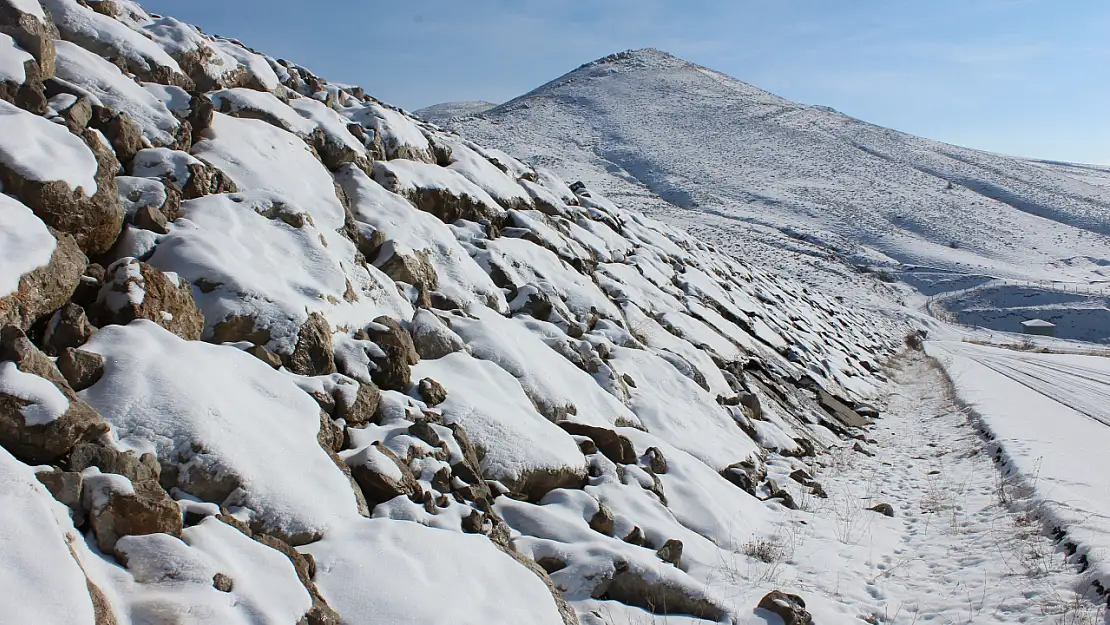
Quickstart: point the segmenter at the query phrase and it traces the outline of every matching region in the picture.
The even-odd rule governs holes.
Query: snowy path
[[[806,598],[818,623],[1058,623],[1104,623],[1100,611],[1072,592],[1079,579],[1063,552],[1045,535],[1040,521],[1020,511],[1026,508],[998,471],[978,433],[954,404],[941,373],[923,357],[915,354],[901,362],[886,413],[867,434],[875,457],[852,451],[852,444],[825,457],[818,477],[830,498],[803,497],[799,503],[806,509],[784,522],[779,538],[786,558],[754,573],[762,584],[793,588]],[[895,511],[892,519],[864,509],[879,503],[889,503]]]

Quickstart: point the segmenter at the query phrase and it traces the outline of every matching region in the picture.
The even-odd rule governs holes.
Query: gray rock
[[[801,597],[776,590],[769,593],[759,602],[758,607],[778,616],[782,620],[784,625],[813,625],[812,617],[806,609],[805,602]]]
[[[72,236],[50,228],[57,241],[57,245],[47,265],[22,276],[16,293],[0,297],[0,325],[15,325],[26,331],[40,319],[64,306],[80,283],[87,260]]]
[[[311,313],[299,332],[298,342],[292,355],[288,357],[286,364],[290,371],[302,375],[310,376],[327,375],[336,372],[332,344],[332,333],[326,318],[321,313]]]
[[[64,352],[67,348],[76,348],[86,343],[91,337],[95,330],[88,320],[85,310],[75,303],[70,302],[56,312],[48,323],[46,332],[43,338],[43,349],[48,355],[57,356]]]
[[[122,258],[108,268],[105,282],[93,310],[95,318],[101,325],[112,324],[125,325],[136,319],[146,319],[187,340],[199,340],[204,328],[204,317],[195,303],[190,285],[179,278],[174,279],[152,266],[133,258]],[[144,294],[139,301],[131,295],[137,291]]]
[[[465,351],[466,347],[465,341],[445,324],[435,313],[425,309],[421,309],[416,312],[410,325],[411,338],[414,346],[420,358],[430,360],[437,359],[458,351]]]
[[[437,406],[445,401],[447,397],[447,391],[440,383],[433,379],[429,378],[424,378],[418,382],[418,390],[425,403],[430,407]]]

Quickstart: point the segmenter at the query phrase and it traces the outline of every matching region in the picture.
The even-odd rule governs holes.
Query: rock
[[[680,540],[674,539],[668,539],[665,543],[656,553],[657,557],[664,562],[674,565],[676,567],[680,567],[680,563],[683,550],[683,544]]]
[[[769,593],[759,602],[758,607],[774,614],[781,618],[784,625],[813,625],[812,617],[806,609],[804,600],[799,596],[775,590]]]
[[[848,427],[863,427],[870,424],[870,420],[864,417],[848,406],[845,402],[817,386],[816,390],[819,403],[825,410],[842,424]]]
[[[810,487],[814,483],[813,478],[805,469],[797,469],[789,474],[789,478],[804,486]]]
[[[614,530],[614,525],[615,521],[611,511],[605,506],[599,503],[599,511],[592,516],[588,524],[592,530],[607,536],[613,536]]]
[[[421,250],[408,254],[403,254],[395,248],[392,242],[387,242],[382,248],[380,255],[387,258],[383,261],[379,260],[376,264],[378,268],[395,281],[407,283],[418,287],[426,292],[438,290],[438,275],[429,260],[429,253],[425,250]]]
[[[105,361],[104,357],[99,354],[67,347],[57,360],[56,365],[66,380],[75,392],[80,392],[94,385],[102,377]]]
[[[143,147],[142,129],[125,111],[113,115],[111,111],[94,106],[91,120],[94,127],[102,131],[112,145],[118,160],[122,163],[129,163]]]
[[[300,375],[311,376],[328,375],[336,372],[332,344],[332,333],[326,318],[321,313],[312,313],[300,329],[297,343],[293,353],[286,359],[286,365],[291,371]]]
[[[232,579],[224,573],[216,573],[213,578],[213,587],[220,591],[220,592],[229,593],[233,590],[234,584]]]
[[[202,197],[207,195],[227,193],[236,193],[238,189],[234,182],[220,170],[210,165],[194,163],[189,163],[187,167],[189,173],[187,181],[181,188],[182,198],[186,200]]]
[[[95,156],[98,168],[94,178],[97,188],[93,197],[86,197],[83,189],[74,190],[63,180],[39,181],[28,178],[18,171],[0,163],[0,181],[5,193],[16,197],[35,212],[47,225],[73,236],[81,250],[86,254],[95,255],[108,251],[115,242],[122,228],[124,217],[114,177],[120,166],[112,150],[105,146],[93,130],[85,130],[81,137]]]
[[[41,81],[49,80],[55,76],[55,51],[54,40],[61,38],[56,27],[50,20],[43,22],[34,15],[22,12],[17,7],[26,5],[5,0],[0,0],[0,32],[11,36],[21,48],[31,54],[41,70]]]
[[[411,339],[419,358],[429,360],[437,359],[458,351],[465,351],[466,347],[465,341],[453,331],[434,313],[425,309],[421,309],[416,312],[410,325]]]
[[[112,324],[125,325],[137,319],[146,319],[187,340],[200,340],[204,327],[204,319],[193,298],[191,286],[178,277],[172,277],[145,263],[133,258],[123,258],[108,267],[105,283],[93,309],[94,315],[101,325]]]
[[[430,407],[437,406],[445,401],[447,396],[447,391],[442,385],[433,379],[429,378],[424,378],[418,382],[418,390],[425,403]]]
[[[371,383],[360,382],[354,403],[348,406],[342,402],[337,402],[336,416],[345,420],[349,426],[359,427],[372,421],[377,413],[381,394],[377,386]]]
[[[645,546],[645,536],[639,526],[634,526],[630,533],[623,538],[623,542],[634,545],[641,546]]]
[[[56,500],[70,508],[72,513],[75,526],[83,525],[85,517],[85,512],[82,506],[83,480],[81,473],[77,472],[57,471],[41,471],[36,473],[37,478],[47,489]]]
[[[147,204],[141,206],[137,209],[133,219],[133,223],[136,227],[153,232],[157,234],[167,234],[169,231],[167,218],[160,208]]]
[[[190,112],[185,121],[190,125],[193,137],[199,138],[205,130],[210,127],[214,117],[215,111],[215,106],[211,99],[201,93],[194,93],[191,98],[190,103]]]
[[[386,353],[385,358],[376,359],[377,370],[372,373],[372,378],[382,389],[404,391],[411,383],[411,373],[410,366],[419,362],[419,357],[408,332],[393,318],[383,316],[375,319],[374,325],[367,329],[368,336]]]
[[[69,470],[80,472],[94,466],[104,473],[122,475],[135,483],[150,482],[159,482],[161,477],[161,467],[153,453],[145,453],[140,456],[131,451],[118,449],[100,441],[88,441],[77,444],[69,457],[68,464]]]
[[[183,528],[182,516],[178,505],[158,485],[138,484],[132,494],[114,492],[109,495],[106,503],[99,507],[94,507],[90,512],[91,525],[101,551],[113,554],[117,540],[124,536],[163,533],[179,537]]]
[[[92,118],[92,106],[90,100],[86,95],[83,94],[76,97],[73,103],[64,109],[58,111],[59,115],[65,120],[66,126],[72,134],[80,134],[87,128]]]
[[[87,259],[71,236],[50,228],[57,241],[57,245],[47,265],[22,276],[17,291],[7,296],[0,296],[0,325],[15,325],[26,331],[41,318],[64,306],[79,284],[87,263]]]
[[[766,477],[766,469],[762,466],[757,466],[755,462],[748,460],[731,465],[720,473],[727,480],[751,495],[755,496],[759,486]]]
[[[572,435],[587,436],[593,440],[602,454],[617,464],[635,464],[637,460],[634,448],[628,439],[612,430],[594,426],[568,421],[560,421],[556,423],[565,431]]]
[[[410,468],[390,450],[376,441],[371,445],[347,457],[345,461],[368,503],[371,507],[402,495],[408,496],[415,501],[423,498],[423,490]]]
[[[879,513],[888,517],[894,517],[894,509],[890,504],[886,503],[881,503],[866,509]]]
[[[255,345],[246,350],[246,351],[273,368],[278,369],[283,366],[281,358],[276,354],[265,347],[260,345]]]
[[[83,308],[76,304],[70,302],[57,311],[48,322],[43,342],[43,351],[49,355],[57,356],[67,349],[79,347],[88,341],[95,330],[89,321]]]
[[[724,608],[709,598],[693,589],[665,579],[657,575],[642,575],[638,572],[630,570],[624,563],[619,563],[612,579],[599,585],[592,593],[593,598],[613,600],[624,604],[641,608],[655,614],[675,614],[688,615],[714,622],[722,620],[728,613]]]
[[[762,411],[760,401],[757,395],[753,393],[740,393],[738,396],[740,405],[747,409],[751,418],[756,419],[762,419]]]
[[[661,451],[656,447],[650,447],[644,454],[647,460],[648,466],[652,472],[658,475],[666,474],[668,470],[667,462]]]
[[[323,449],[329,452],[334,453],[342,450],[345,438],[343,429],[334,423],[325,411],[321,410],[320,415],[320,426],[317,435],[317,441]]]
[[[859,442],[857,441],[852,448],[855,452],[871,457],[875,456],[874,452],[870,451]]]
[[[0,80],[0,98],[20,108],[37,115],[44,115],[48,110],[48,101],[45,96],[45,88],[42,81],[38,63],[29,58],[23,62],[23,81],[18,83],[13,80]]]
[[[47,380],[67,402],[62,413],[51,420],[36,419],[29,423],[25,409],[33,404],[37,406],[41,405],[19,396],[0,391],[0,444],[20,460],[31,465],[55,463],[81,441],[94,439],[109,431],[109,426],[98,413],[76,395],[54,363],[31,343],[18,327],[8,326],[0,330],[0,362],[0,375],[9,376],[26,374]],[[45,406],[48,417],[54,416]]]

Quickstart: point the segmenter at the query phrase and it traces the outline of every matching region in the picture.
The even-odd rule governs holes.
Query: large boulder
[[[111,148],[107,147],[94,131],[86,130],[79,139],[62,126],[26,112],[4,101],[0,101],[0,179],[4,192],[17,198],[33,210],[47,225],[72,235],[84,253],[93,255],[105,252],[115,243],[123,224],[124,216],[114,177],[120,166]]]
[[[8,196],[0,194],[0,220],[5,224],[0,234],[0,250],[16,252],[10,255],[0,252],[0,282],[4,283],[0,291],[0,325],[13,324],[26,331],[41,318],[63,306],[74,292],[79,283],[87,261],[72,236],[49,228],[25,206]]]
[[[33,345],[23,332],[16,326],[6,326],[0,332],[0,443],[19,459],[29,464],[45,464],[55,462],[81,442],[99,437],[108,431],[109,427],[96,411],[78,397],[51,360]]]
[[[90,516],[91,525],[101,551],[108,553],[113,552],[119,539],[125,536],[134,536],[162,533],[180,537],[183,527],[182,516],[179,506],[156,483],[140,482],[133,487],[131,492],[122,489],[92,496]]]
[[[134,258],[122,258],[108,268],[104,285],[94,307],[94,314],[101,325],[112,324],[125,325],[136,319],[146,319],[152,321],[187,340],[199,340],[204,328],[204,318],[193,299],[191,287],[178,276],[167,274]]]
[[[418,355],[422,359],[437,359],[458,351],[463,351],[467,348],[465,341],[432,312],[426,309],[421,309],[416,312],[410,325],[411,338]]]
[[[805,601],[799,596],[776,590],[766,594],[757,607],[778,616],[785,625],[811,625],[813,621],[812,617],[806,609]]]
[[[41,115],[47,112],[48,106],[39,66],[31,55],[17,46],[15,41],[8,35],[0,32],[0,53],[4,58],[4,64],[0,68],[0,98],[30,112]]]
[[[377,369],[371,373],[375,383],[383,389],[404,391],[411,384],[411,373],[410,366],[419,362],[420,358],[415,348],[411,335],[398,321],[390,317],[383,316],[375,319],[373,324],[366,330],[371,340],[378,344],[385,356],[374,360]]]
[[[290,371],[301,375],[310,376],[328,375],[336,372],[336,366],[334,361],[331,330],[326,318],[321,313],[312,313],[300,328],[298,340],[294,351],[287,360],[286,365]]]
[[[39,66],[42,80],[47,80],[54,77],[55,67],[55,51],[54,40],[60,37],[54,22],[42,16],[20,10],[32,7],[35,3],[30,4],[13,0],[0,0],[0,32],[10,36],[24,50],[32,56]]]

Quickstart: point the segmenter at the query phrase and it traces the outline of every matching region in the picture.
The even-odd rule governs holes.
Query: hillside
[[[694,236],[539,167],[432,126],[362,92],[171,18],[152,15],[130,0],[0,0],[0,501],[0,620],[16,623],[401,623],[478,624],[647,622],[659,613],[680,622],[766,623],[803,603],[778,591],[775,578],[740,580],[735,573],[767,563],[758,546],[808,518],[829,537],[833,520],[797,509],[820,496],[824,453],[868,454],[854,430],[874,417],[891,374],[883,366],[899,346],[905,325],[719,251]],[[862,599],[843,605],[816,591],[809,605],[816,615],[875,609]]]
[[[443,103],[415,111],[416,115],[423,119],[440,124],[444,124],[456,117],[461,117],[483,113],[498,106],[494,103],[481,101],[460,101]]]
[[[771,264],[780,263],[784,250],[797,252],[795,267],[815,283],[831,280],[851,292],[860,290],[844,266],[882,268],[930,294],[997,278],[1037,282],[1058,281],[1086,284],[1107,280],[1110,201],[1110,168],[1035,161],[966,149],[878,127],[824,107],[794,103],[717,72],[653,49],[616,54],[583,66],[524,95],[481,114],[449,121],[449,126],[470,138],[508,151],[602,190],[614,199],[681,226],[736,255]]]

